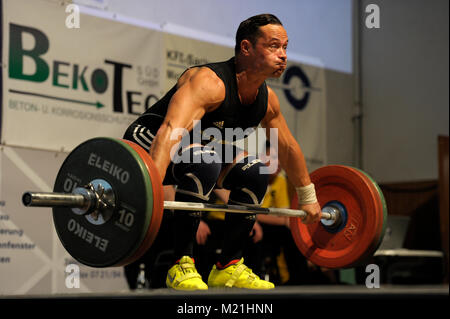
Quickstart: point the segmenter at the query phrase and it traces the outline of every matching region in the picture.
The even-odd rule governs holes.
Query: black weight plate
[[[110,138],[95,138],[78,145],[66,158],[58,173],[55,183],[54,192],[70,193],[76,187],[84,186],[95,179],[101,179],[106,181],[111,185],[115,195],[116,206],[110,219],[100,225],[93,224],[84,216],[73,213],[71,208],[57,207],[53,208],[53,217],[56,230],[63,245],[70,255],[83,264],[94,267],[106,267],[119,265],[136,251],[144,239],[150,222],[153,203],[152,197],[146,195],[152,193],[151,182],[145,165],[136,152],[124,142]]]

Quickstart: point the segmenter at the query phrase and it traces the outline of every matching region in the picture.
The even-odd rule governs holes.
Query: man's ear
[[[241,49],[241,53],[245,56],[249,55],[250,51],[252,47],[252,45],[250,41],[246,39],[242,40],[240,45]]]

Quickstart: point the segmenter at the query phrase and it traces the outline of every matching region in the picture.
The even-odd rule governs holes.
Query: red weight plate
[[[321,207],[332,201],[339,201],[347,209],[347,221],[344,228],[336,233],[328,232],[320,222],[309,225],[303,224],[299,218],[291,218],[291,231],[297,246],[305,257],[318,266],[329,268],[342,268],[351,267],[369,254],[373,253],[373,246],[381,232],[383,221],[383,209],[379,195],[373,183],[361,173],[349,167],[337,165],[321,167],[311,174],[311,181],[315,184],[317,197]],[[297,209],[297,199],[294,195],[292,207]]]
[[[370,182],[376,192],[377,196],[378,204],[377,202],[377,207],[381,207],[381,212],[377,211],[376,217],[377,217],[375,226],[377,230],[376,234],[373,238],[372,244],[371,242],[368,248],[366,251],[352,266],[360,265],[367,261],[371,257],[372,257],[375,252],[378,248],[381,242],[384,235],[385,221],[387,210],[384,202],[382,198],[383,194],[380,194],[380,190],[377,186],[374,180],[366,173],[360,170],[353,167],[347,167],[360,175],[361,178],[366,179],[366,181]]]
[[[144,162],[147,168],[152,184],[153,194],[148,194],[153,196],[153,202],[152,217],[145,237],[140,246],[133,255],[123,262],[123,266],[129,264],[137,260],[144,255],[144,254],[152,245],[158,233],[162,219],[164,207],[164,193],[161,178],[153,161],[147,151],[135,143],[127,140],[121,140],[132,147],[138,154]]]
[[[383,238],[384,237],[387,224],[388,213],[387,209],[387,205],[382,191],[378,185],[373,179],[372,177],[365,172],[359,169],[355,168],[353,169],[355,169],[363,174],[372,181],[378,192],[383,208],[383,224],[382,229],[377,247],[376,249],[378,249],[382,242]]]

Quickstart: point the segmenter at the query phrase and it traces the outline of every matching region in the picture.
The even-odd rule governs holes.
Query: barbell
[[[290,209],[255,207],[236,205],[164,201],[162,182],[156,167],[148,153],[132,141],[99,137],[88,140],[77,146],[66,158],[57,174],[53,192],[24,192],[22,202],[26,206],[52,207],[55,229],[62,244],[70,255],[81,263],[93,267],[112,267],[127,265],[137,260],[150,248],[158,233],[164,210],[183,211],[220,211],[232,213],[251,213],[290,217],[290,227],[295,243],[303,255],[316,265],[329,268],[340,268],[353,267],[362,263],[375,252],[383,238],[387,215],[387,210],[383,194],[373,179],[364,172],[352,167],[337,165],[324,166],[311,173],[311,180],[315,184],[317,197],[322,208],[322,218],[320,222],[306,225],[301,222],[307,213],[297,209],[297,200],[295,195]]]

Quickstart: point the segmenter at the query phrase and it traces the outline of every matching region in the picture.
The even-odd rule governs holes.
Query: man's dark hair
[[[236,39],[235,52],[236,54],[240,52],[240,45],[242,40],[246,39],[250,41],[254,46],[256,43],[256,39],[260,36],[260,32],[259,28],[266,25],[271,24],[282,25],[281,21],[274,15],[270,14],[261,14],[249,18],[241,22],[236,33]]]

